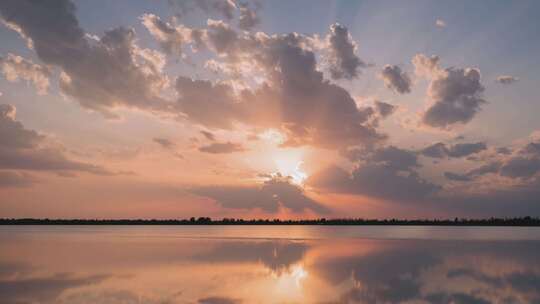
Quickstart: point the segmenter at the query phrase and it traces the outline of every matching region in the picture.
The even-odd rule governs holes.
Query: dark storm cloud
[[[330,167],[316,174],[309,178],[308,182],[311,186],[337,193],[342,193],[363,195],[402,202],[413,201],[422,201],[432,194],[436,193],[440,187],[420,177],[416,170],[420,165],[417,160],[416,153],[391,146],[378,149],[371,154],[363,156],[364,162],[354,169],[351,174],[339,167]]]
[[[308,209],[320,214],[328,213],[328,209],[305,195],[302,189],[298,186],[292,184],[287,178],[280,177],[270,179],[261,185],[245,186],[208,186],[192,188],[191,192],[201,196],[210,198],[214,200],[225,208],[238,209],[254,209],[259,208],[267,212],[276,213],[280,205],[295,212],[301,212]]]
[[[92,173],[102,175],[109,175],[114,174],[99,166],[71,160],[66,157],[59,149],[51,147],[46,147],[44,144],[46,138],[35,131],[26,129],[20,122],[15,120],[16,108],[10,105],[0,104],[0,169],[23,170],[50,171],[79,171]]]
[[[500,83],[501,84],[507,85],[512,84],[518,81],[519,79],[516,77],[505,75],[501,75],[496,78],[496,82]]]
[[[453,158],[459,158],[468,156],[487,150],[487,146],[484,142],[470,143],[462,143],[448,146],[445,144],[440,142],[429,146],[421,150],[420,153],[425,156],[435,158],[446,158],[444,157]]]
[[[135,42],[135,34],[134,30],[121,27],[106,31],[102,38],[93,38],[87,36],[79,24],[75,14],[75,6],[70,0],[50,1],[7,0],[0,3],[0,15],[4,22],[21,34],[35,51],[39,59],[48,65],[59,67],[63,72],[60,78],[60,89],[66,94],[75,98],[83,107],[100,112],[111,117],[116,117],[110,110],[118,105],[160,112],[165,106],[164,101],[158,96],[158,91],[166,85],[166,80],[161,74],[163,59],[161,55],[154,51],[139,48]]]
[[[175,143],[168,139],[164,138],[153,138],[153,142],[157,143],[158,144],[162,147],[166,149],[171,149],[175,147],[176,145]]]
[[[484,90],[481,80],[480,70],[473,68],[449,68],[443,69],[439,67],[439,58],[435,56],[429,57],[422,54],[417,54],[413,59],[417,75],[426,76],[431,79],[427,93],[430,104],[429,108],[423,113],[422,122],[429,126],[437,128],[450,128],[456,124],[465,124],[472,120],[476,114],[486,102],[480,95]]]
[[[221,143],[215,142],[217,143],[212,143],[208,145],[199,147],[199,151],[202,152],[214,154],[224,154],[237,152],[241,152],[246,150],[241,144],[229,142]]]
[[[410,93],[411,89],[411,82],[410,78],[407,73],[401,70],[401,68],[395,65],[385,65],[380,74],[383,80],[386,87],[398,93],[403,94]]]
[[[357,46],[346,27],[336,23],[330,26],[330,32],[327,37],[330,49],[329,59],[330,65],[330,72],[333,79],[355,79],[360,73],[359,69],[367,65],[356,55]]]

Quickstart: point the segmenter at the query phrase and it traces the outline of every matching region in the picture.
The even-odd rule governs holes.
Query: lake
[[[540,303],[540,228],[518,227],[470,227],[326,226],[2,226],[0,230],[0,303],[193,303],[210,304],[255,303]]]

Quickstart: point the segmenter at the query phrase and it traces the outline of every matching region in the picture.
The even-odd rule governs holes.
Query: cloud
[[[537,173],[540,172],[540,158],[536,157],[518,157],[520,156],[509,159],[506,163],[504,163],[500,169],[500,175],[503,176],[513,178],[522,178],[526,179],[532,177]]]
[[[7,104],[0,104],[0,147],[4,149],[16,149],[31,148],[37,146],[45,137],[32,130],[25,129],[21,122],[15,120],[16,116],[16,109],[14,106]]]
[[[354,169],[351,174],[341,168],[336,166],[332,166],[317,173],[309,178],[307,184],[314,187],[337,193],[355,194],[391,200],[395,202],[413,202],[422,201],[432,194],[436,193],[440,187],[420,177],[416,169],[420,167],[417,158],[416,153],[391,146],[375,150],[375,151],[363,156],[364,162]]]
[[[161,75],[165,57],[155,51],[139,48],[136,42],[134,30],[121,27],[107,30],[101,38],[95,38],[86,34],[80,26],[75,15],[75,5],[69,0],[50,2],[6,1],[0,2],[0,15],[4,22],[13,28],[17,28],[22,36],[27,39],[40,60],[49,65],[59,67],[62,71],[60,79],[60,87],[63,93],[74,98],[85,108],[97,111],[109,117],[117,117],[111,110],[118,106],[142,109],[150,111],[162,111],[166,106],[165,102],[159,95],[159,91],[167,85],[167,79]]]
[[[413,57],[412,62],[415,68],[415,75],[419,77],[431,77],[432,74],[440,70],[439,61],[440,63],[440,58],[435,55],[428,57],[423,54],[417,54]]]
[[[485,143],[481,142],[476,142],[478,143],[469,143],[457,144],[450,146],[447,152],[449,157],[451,157],[458,158],[467,156],[478,153],[487,149],[487,145]]]
[[[484,142],[468,143],[461,143],[449,146],[443,143],[439,142],[429,146],[421,150],[420,153],[425,156],[433,158],[446,158],[444,157],[453,158],[459,158],[468,156],[487,150],[487,146]]]
[[[197,32],[180,25],[173,25],[167,22],[162,21],[159,17],[153,14],[143,14],[140,18],[143,24],[154,38],[158,41],[162,49],[168,54],[182,55],[183,51],[182,48],[184,44],[194,42],[197,38]]]
[[[187,115],[191,121],[211,128],[232,129],[234,121],[238,121],[243,119],[241,115],[243,110],[236,100],[232,87],[222,83],[215,83],[205,80],[195,80],[181,76],[176,79],[176,87],[179,97],[175,106],[181,112]]]
[[[337,23],[330,26],[330,32],[326,38],[330,49],[329,57],[330,67],[330,72],[333,79],[355,79],[360,73],[358,69],[367,66],[356,54],[357,50],[357,46],[349,33],[347,28]]]
[[[433,158],[443,158],[447,156],[447,148],[445,144],[440,142],[431,145],[421,150],[420,153],[425,156]]]
[[[308,209],[320,214],[328,213],[329,211],[326,207],[306,196],[301,188],[295,185],[291,184],[287,177],[275,177],[266,181],[262,185],[244,186],[206,186],[193,188],[191,192],[200,196],[211,198],[221,205],[225,208],[236,209],[254,209],[258,208],[270,213],[274,213],[278,212],[280,205],[297,213],[302,212]]]
[[[239,7],[240,17],[239,15],[238,25],[240,29],[246,30],[250,30],[259,25],[261,21],[259,17],[257,16],[257,12],[254,10],[250,8],[248,3],[240,3]]]
[[[32,176],[26,173],[22,172],[10,171],[0,170],[0,188],[15,187],[25,187],[30,186],[36,182],[36,179]]]
[[[397,106],[387,103],[379,101],[375,101],[375,107],[379,115],[383,118],[384,118],[394,113],[397,107]]]
[[[76,171],[87,172],[100,175],[112,175],[113,173],[99,166],[71,160],[66,157],[59,148],[50,147],[46,147],[45,136],[39,134],[35,131],[26,129],[20,122],[15,120],[16,109],[13,105],[0,104],[0,169],[21,170],[50,171]]]
[[[512,150],[510,148],[506,147],[500,147],[496,149],[496,152],[499,154],[508,155],[512,154]]]
[[[207,153],[216,154],[223,154],[246,151],[244,147],[240,144],[228,142],[224,143],[212,143],[208,145],[200,147],[199,146],[199,151]]]
[[[436,128],[448,129],[457,124],[464,124],[469,122],[476,114],[486,102],[480,95],[484,90],[481,80],[480,70],[473,68],[453,68],[441,69],[438,64],[438,57],[434,56],[429,58],[422,54],[417,54],[413,59],[413,63],[417,74],[432,78],[427,93],[430,104],[428,108],[423,114],[422,120],[424,124]]]
[[[229,20],[234,19],[234,13],[237,8],[237,6],[233,0],[168,0],[168,3],[176,10],[176,14],[181,17],[194,11],[197,10],[201,11],[207,14],[217,14]]]
[[[518,81],[520,79],[518,78],[513,76],[505,75],[501,75],[496,78],[496,82],[507,85],[512,84]]]
[[[540,141],[538,142],[531,142],[526,145],[521,151],[522,153],[540,157]]]
[[[499,153],[498,159],[466,172],[462,174],[453,173],[449,172],[445,173],[446,177],[452,180],[459,181],[470,181],[490,173],[497,174],[502,177],[513,179],[517,179],[522,181],[531,179],[534,184],[534,178],[540,171],[540,143],[534,142],[530,142],[522,147],[517,154],[511,154],[511,152]]]
[[[441,19],[437,19],[435,23],[436,26],[440,28],[445,28],[447,25],[445,21]]]
[[[208,128],[232,129],[239,123],[254,127],[281,129],[287,136],[287,146],[311,145],[332,148],[355,145],[367,145],[384,140],[386,136],[376,131],[376,111],[371,107],[359,108],[349,93],[343,88],[324,79],[323,73],[317,70],[316,58],[310,38],[296,33],[269,36],[263,33],[237,33],[227,24],[221,21],[210,21],[204,39],[209,48],[218,54],[223,60],[220,64],[226,65],[232,70],[242,71],[241,67],[250,66],[266,79],[261,85],[252,89],[241,89],[237,93],[229,83],[195,80],[181,76],[177,79],[176,87],[179,97],[173,107],[186,115],[192,121]]]
[[[481,176],[492,173],[498,173],[501,167],[501,163],[497,161],[492,162],[470,170],[463,174],[458,174],[450,172],[444,172],[445,177],[451,180],[458,181],[470,181]]]
[[[216,296],[212,297],[208,297],[200,299],[198,301],[199,304],[238,304],[242,303],[242,301],[238,299],[229,298],[225,297],[219,297]]]
[[[219,21],[210,19],[207,21],[208,29],[206,32],[207,38],[209,45],[214,47],[215,52],[220,54],[224,54],[235,50],[230,50],[235,47],[236,47],[239,40],[237,32],[227,23],[220,20]]]
[[[386,87],[398,93],[403,94],[410,93],[411,89],[411,81],[407,73],[401,70],[401,68],[395,65],[385,65],[380,74],[383,80]]]
[[[211,132],[203,130],[200,131],[203,136],[208,140],[210,141],[214,141],[216,140],[215,135]]]
[[[406,170],[420,166],[418,162],[417,156],[414,152],[398,148],[394,146],[387,146],[389,147],[382,148],[375,151],[371,157],[371,160],[376,161],[374,162],[382,163],[398,170]]]
[[[4,75],[8,81],[15,82],[21,79],[32,83],[37,90],[38,94],[43,95],[47,93],[50,84],[49,81],[50,73],[49,69],[40,65],[36,64],[31,61],[20,56],[8,53],[7,57],[0,56],[0,66]]]
[[[472,179],[471,177],[467,176],[467,174],[464,175],[458,174],[451,172],[444,172],[444,175],[447,179],[455,181],[471,181]]]
[[[153,142],[157,143],[158,144],[162,147],[166,149],[171,149],[175,147],[176,145],[175,143],[168,139],[164,138],[153,138]]]

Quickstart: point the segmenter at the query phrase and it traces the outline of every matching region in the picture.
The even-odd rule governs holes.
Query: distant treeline
[[[426,226],[540,226],[540,218],[527,216],[518,218],[499,218],[477,219],[456,218],[454,219],[418,219],[414,220],[394,219],[364,219],[360,218],[342,219],[325,219],[325,218],[305,220],[256,219],[242,219],[226,218],[217,220],[213,220],[208,217],[204,217],[185,219],[167,219],[169,220],[157,219],[35,219],[31,218],[11,219],[0,219],[0,225],[403,225]]]

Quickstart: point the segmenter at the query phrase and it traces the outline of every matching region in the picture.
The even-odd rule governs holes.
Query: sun
[[[287,150],[285,151],[280,151],[273,157],[277,172],[275,172],[281,174],[279,175],[290,177],[292,183],[298,185],[302,185],[308,176],[306,172],[302,168],[303,163],[302,158],[302,151]]]

